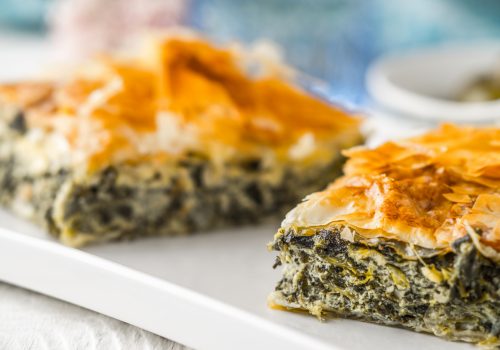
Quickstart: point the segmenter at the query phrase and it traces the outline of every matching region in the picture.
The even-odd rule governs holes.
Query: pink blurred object
[[[49,17],[49,23],[51,31],[51,35],[56,51],[56,56],[63,59],[82,59],[98,52],[113,50],[127,44],[132,39],[146,30],[164,28],[181,24],[187,11],[189,0],[62,0],[57,0]]]

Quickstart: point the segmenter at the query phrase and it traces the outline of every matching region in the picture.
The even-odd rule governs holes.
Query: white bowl
[[[500,65],[500,42],[484,42],[475,44],[449,45],[415,50],[411,52],[390,55],[382,57],[371,66],[367,74],[367,89],[376,104],[392,113],[415,118],[438,121],[448,121],[474,123],[500,120],[500,100],[481,102],[464,102],[452,101],[455,96],[479,75],[491,72]]]

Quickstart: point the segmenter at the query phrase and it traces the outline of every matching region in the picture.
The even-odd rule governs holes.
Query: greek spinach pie
[[[0,85],[0,178],[2,187],[0,202],[5,206],[45,227],[65,244],[76,246],[91,242],[150,235],[166,235],[207,229],[224,225],[250,223],[275,215],[282,215],[307,193],[327,185],[328,179],[340,173],[342,161],[340,149],[361,143],[358,119],[309,95],[288,82],[284,69],[274,61],[238,48],[219,48],[194,35],[159,39],[138,57],[103,56],[91,61],[63,78],[52,81]]]
[[[445,126],[421,136],[398,142],[388,142],[374,149],[356,147],[344,152],[349,159],[344,168],[345,174],[321,192],[313,193],[288,214],[270,246],[279,253],[275,266],[283,265],[283,275],[269,299],[271,307],[293,310],[305,310],[321,319],[329,314],[431,333],[446,339],[476,343],[491,348],[499,348],[500,342],[500,129]]]

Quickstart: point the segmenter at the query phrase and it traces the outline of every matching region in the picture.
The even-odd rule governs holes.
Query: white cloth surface
[[[186,350],[186,347],[128,324],[71,304],[23,289],[6,284],[0,282],[0,349],[18,350],[33,349],[62,350],[66,349],[77,350],[116,350],[120,349],[169,350]]]

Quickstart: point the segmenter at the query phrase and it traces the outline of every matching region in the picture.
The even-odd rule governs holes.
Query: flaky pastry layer
[[[469,234],[484,255],[499,261],[500,239],[500,128],[480,128],[443,125],[438,129],[418,137],[400,141],[386,143],[374,149],[355,147],[343,153],[349,158],[345,166],[345,176],[332,183],[326,190],[309,195],[304,202],[288,213],[282,227],[336,226],[342,224],[350,226],[368,238],[382,237],[397,240],[427,248],[449,250],[452,243],[458,238]]]
[[[274,158],[290,161],[330,160],[332,149],[354,144],[359,140],[358,120],[291,85],[281,74],[268,73],[255,78],[244,68],[242,56],[233,50],[219,48],[196,36],[160,39],[148,53],[132,58],[101,57],[84,66],[68,78],[44,83],[25,83],[0,86],[0,103],[21,108],[24,113],[28,129],[38,129],[55,135],[73,163],[97,170],[114,163],[149,161],[155,161],[192,151],[220,158],[251,157],[270,152]]]

